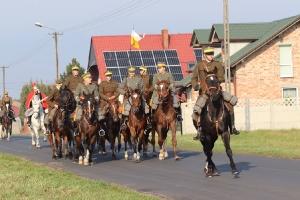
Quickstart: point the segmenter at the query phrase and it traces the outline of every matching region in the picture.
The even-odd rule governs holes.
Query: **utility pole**
[[[230,92],[231,94],[231,78],[230,59],[230,46],[229,27],[229,21],[228,4],[228,0],[223,0],[223,8],[224,32],[224,39],[223,43],[224,53],[225,74],[225,90]]]
[[[5,68],[9,68],[4,66],[3,66],[1,67],[2,69],[3,81],[2,85],[3,83],[3,95],[4,97],[5,89]]]
[[[58,77],[59,72],[58,67],[58,50],[57,39],[57,35],[63,35],[56,32],[55,32],[52,34],[49,35],[54,35],[55,49],[56,64],[56,80],[60,79]]]

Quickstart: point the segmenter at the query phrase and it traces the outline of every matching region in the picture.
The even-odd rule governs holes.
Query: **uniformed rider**
[[[135,75],[136,69],[134,66],[130,66],[129,68],[128,66],[128,72],[129,76],[124,78],[122,82],[119,86],[118,90],[120,93],[120,94],[124,95],[123,103],[124,105],[124,113],[122,117],[122,121],[121,130],[125,130],[127,129],[127,125],[129,113],[131,106],[129,102],[127,101],[131,101],[131,97],[129,95],[128,91],[125,90],[125,88],[132,88],[133,90],[140,89],[142,93],[143,92],[144,86],[143,81],[141,77]],[[145,103],[143,101],[143,107]]]
[[[157,67],[158,71],[159,72],[155,74],[153,78],[153,83],[154,91],[152,97],[152,107],[151,105],[152,111],[151,120],[153,123],[154,119],[155,111],[160,103],[158,99],[157,90],[158,85],[157,84],[158,80],[162,81],[164,80],[168,80],[169,78],[170,83],[169,87],[171,90],[173,98],[173,106],[175,110],[177,113],[177,121],[183,121],[181,114],[181,109],[180,107],[178,98],[175,95],[174,79],[172,74],[170,72],[166,72],[165,70],[166,64],[163,62],[158,62]]]
[[[105,120],[105,116],[107,112],[108,101],[111,100],[118,99],[118,98],[120,94],[118,90],[118,85],[117,81],[113,80],[112,79],[112,74],[114,74],[110,71],[107,71],[104,73],[106,77],[106,80],[101,82],[99,86],[99,92],[100,98],[101,98],[99,107],[100,111],[99,122],[101,127],[100,132],[100,136],[106,135],[105,134],[106,130],[106,126],[104,124]]]
[[[78,75],[79,73],[79,67],[75,65],[76,66],[72,66],[72,75],[68,76],[65,81],[65,84],[64,82],[65,87],[69,88],[72,91],[73,95],[75,91],[78,85],[78,84],[83,82],[83,78]]]
[[[97,86],[93,83],[92,82],[92,77],[90,73],[88,72],[83,75],[82,74],[83,81],[84,79],[83,83],[79,83],[75,91],[74,95],[75,101],[76,99],[77,105],[74,120],[76,123],[72,124],[74,125],[74,136],[79,136],[77,124],[80,120],[82,116],[82,110],[81,101],[80,97],[82,97],[84,92],[86,95],[94,93],[94,99],[96,100],[96,104],[95,111],[98,116],[98,121],[99,119],[99,111],[98,107],[99,101],[99,94]]]
[[[7,91],[4,93],[4,97],[2,97],[2,109],[0,113],[0,121],[2,121],[2,118],[4,114],[5,110],[5,105],[8,104],[10,105],[10,111],[9,111],[12,115],[12,120],[15,121],[16,121],[15,118],[14,114],[15,115],[13,108],[12,110],[12,102],[13,104],[12,98],[8,96],[8,92]]]
[[[224,71],[222,66],[220,62],[218,61],[213,60],[214,54],[214,48],[210,47],[208,47],[203,50],[204,56],[204,60],[198,62],[194,69],[192,78],[191,79],[191,84],[195,91],[199,91],[199,95],[195,105],[193,109],[193,111],[196,115],[200,115],[208,97],[204,93],[206,89],[205,76],[204,70],[205,71],[213,71],[216,66],[218,70],[217,72],[217,76],[220,84],[224,82],[225,81],[224,76]],[[235,127],[233,106],[237,104],[237,98],[229,93],[225,91],[222,91],[225,102],[225,103],[229,109],[230,116],[231,120],[232,128],[231,134],[235,134],[237,135],[240,133]],[[203,140],[204,137],[202,131],[198,130],[196,136],[192,139],[197,140]],[[200,121],[199,124],[201,123]]]
[[[62,80],[60,80],[60,79],[56,81],[56,85],[55,86],[50,93],[46,101],[49,107],[48,108],[48,113],[49,113],[47,125],[47,129],[46,133],[49,134],[52,132],[52,128],[53,118],[55,113],[58,108],[59,98],[59,91],[62,85],[63,85]],[[63,122],[60,122],[59,127],[61,127],[63,126]]]

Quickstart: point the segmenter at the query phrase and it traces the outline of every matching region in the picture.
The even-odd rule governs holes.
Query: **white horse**
[[[36,94],[32,101],[32,106],[33,112],[31,120],[31,126],[30,126],[32,138],[32,146],[36,146],[38,148],[42,148],[40,147],[39,138],[39,130],[42,130],[45,134],[46,130],[44,124],[44,113],[42,105],[40,100],[38,96]],[[44,140],[45,142],[45,139]]]

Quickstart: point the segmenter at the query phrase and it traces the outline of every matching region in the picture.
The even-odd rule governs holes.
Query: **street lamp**
[[[53,30],[55,31],[51,34],[49,35],[54,35],[55,47],[56,64],[56,80],[60,79],[58,77],[58,57],[57,42],[57,35],[61,35],[63,34],[59,34],[55,29],[48,27],[47,27],[42,24],[38,22],[37,23],[36,21],[35,26],[40,27],[42,27]]]

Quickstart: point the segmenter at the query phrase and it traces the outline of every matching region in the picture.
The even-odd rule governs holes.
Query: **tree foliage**
[[[25,102],[26,104],[26,99],[28,95],[32,90],[33,92],[32,85],[33,81],[31,79],[30,82],[26,84],[23,85],[22,90],[20,94],[20,111],[19,116],[22,121],[25,117],[26,107]],[[47,96],[50,94],[51,90],[51,86],[49,85],[45,85],[42,80],[41,81],[37,81],[35,82],[37,86],[40,91],[45,93],[46,97]]]
[[[66,71],[62,73],[64,74],[60,74],[60,79],[64,82],[66,80],[67,76],[71,75],[72,73],[72,67],[75,65],[79,67],[79,73],[78,75],[80,76],[84,74],[85,70],[85,69],[81,67],[79,62],[77,62],[76,58],[73,58],[71,62],[72,63],[69,63],[66,67]]]

